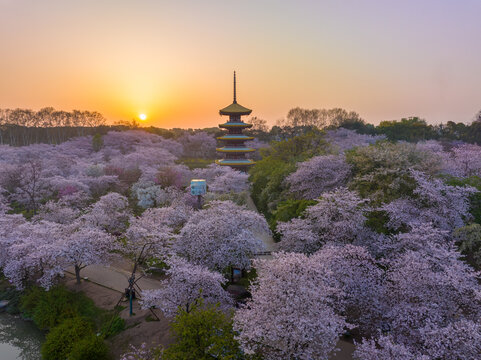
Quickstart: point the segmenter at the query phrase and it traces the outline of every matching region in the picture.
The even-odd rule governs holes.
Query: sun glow
[[[147,119],[147,115],[143,113],[139,114],[139,119],[143,121],[145,121]]]

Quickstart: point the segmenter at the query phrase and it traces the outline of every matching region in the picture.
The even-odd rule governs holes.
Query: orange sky
[[[148,115],[145,124],[169,128],[215,126],[221,121],[217,111],[232,101],[232,70],[238,70],[238,102],[254,110],[252,115],[266,119],[271,125],[292,107],[324,108],[341,107],[359,112],[368,122],[377,123],[382,120],[418,115],[433,123],[451,120],[468,122],[481,107],[481,47],[481,23],[478,18],[481,2],[475,0],[373,1],[283,1],[265,0],[236,2],[230,1],[89,0],[77,1],[53,0],[0,0],[0,108],[38,108],[49,106],[65,110],[78,109],[99,111],[111,121],[135,119],[141,112]]]

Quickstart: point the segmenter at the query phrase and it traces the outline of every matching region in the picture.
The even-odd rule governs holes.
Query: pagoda
[[[234,71],[234,84],[233,103],[219,111],[220,115],[225,115],[229,116],[229,120],[225,123],[219,125],[220,128],[224,128],[228,130],[228,133],[216,139],[224,141],[224,146],[216,149],[219,152],[225,154],[225,159],[216,160],[217,165],[228,166],[239,170],[246,171],[247,167],[253,165],[254,161],[246,158],[246,153],[255,151],[255,149],[243,145],[245,141],[254,139],[255,138],[243,134],[243,129],[249,128],[253,125],[245,123],[241,120],[241,116],[250,114],[252,110],[244,107],[237,103],[236,96],[236,74]]]

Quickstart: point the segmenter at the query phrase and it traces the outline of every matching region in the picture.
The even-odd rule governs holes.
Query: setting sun
[[[147,115],[142,113],[143,114],[139,114],[139,118],[140,120],[145,121],[147,119]]]

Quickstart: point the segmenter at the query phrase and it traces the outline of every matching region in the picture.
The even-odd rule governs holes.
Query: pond
[[[10,315],[5,313],[0,313],[0,348],[1,360],[41,360],[40,349],[41,345],[44,340],[44,334],[31,322],[26,321],[19,317]]]

